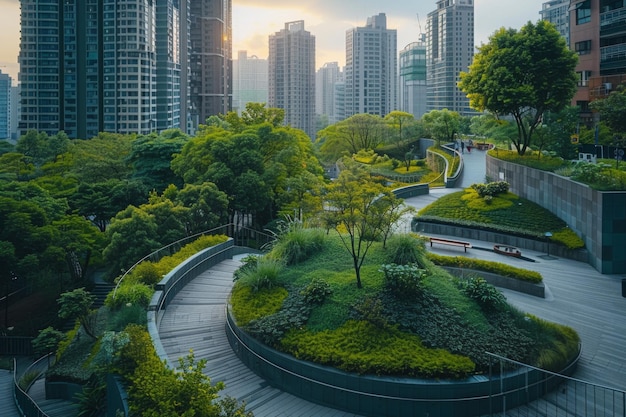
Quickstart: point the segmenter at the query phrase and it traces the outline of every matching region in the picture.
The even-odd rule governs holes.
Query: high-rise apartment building
[[[393,29],[387,29],[387,22],[385,13],[380,13],[369,18],[365,26],[347,30],[346,35],[345,97],[345,116],[349,117],[356,114],[365,113],[384,116],[397,108],[397,91],[398,87],[397,66],[397,31]]]
[[[569,45],[569,12],[570,0],[553,0],[542,3],[542,10],[540,11],[541,19],[549,22],[555,25],[556,28],[566,41],[567,45]]]
[[[285,22],[285,28],[269,36],[269,60],[268,103],[270,107],[281,108],[285,110],[285,122],[295,128],[303,130],[314,140],[315,136],[315,37],[305,30],[304,21]]]
[[[188,0],[190,4],[190,40],[191,44],[190,55],[190,99],[193,112],[201,124],[205,123],[207,118],[213,115],[225,114],[232,109],[232,0]]]
[[[400,52],[399,65],[400,91],[400,110],[410,113],[417,119],[427,112],[426,108],[427,86],[426,63],[426,44],[424,41],[425,37],[422,35],[422,41],[418,42],[413,42],[408,45]]]
[[[20,135],[32,129],[54,134],[63,129],[71,138],[92,138],[102,131],[146,134],[158,129],[180,127],[180,74],[183,70],[180,54],[181,13],[179,0],[21,0],[21,37],[19,61],[20,65],[21,103]]]
[[[329,123],[334,123],[335,115],[335,84],[342,80],[342,71],[337,62],[330,62],[325,64],[316,71],[316,93],[315,95],[316,103],[315,107],[317,115],[325,119]]]
[[[437,0],[436,9],[428,14],[427,19],[427,88],[427,111],[446,109],[457,112],[464,116],[475,114],[477,113],[469,107],[469,101],[465,94],[457,86],[462,71],[467,71],[473,59],[474,51],[474,0]]]
[[[247,51],[238,51],[238,58],[233,63],[233,110],[239,113],[245,109],[247,103],[268,103],[268,60],[259,58],[255,55],[248,57]]]
[[[7,74],[3,74],[0,70],[0,140],[7,139],[11,138],[12,125],[11,127],[12,115],[11,97],[12,95],[12,78]]]
[[[572,101],[572,105],[577,105],[581,110],[581,118],[588,123],[594,122],[593,115],[588,106],[591,101],[604,98],[626,80],[626,2],[622,0],[570,0],[570,48],[578,53],[579,59],[576,69],[579,78],[578,89]]]

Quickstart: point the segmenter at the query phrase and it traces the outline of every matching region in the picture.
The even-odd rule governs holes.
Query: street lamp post
[[[552,236],[552,233],[548,231],[549,232],[545,232],[544,236],[546,237],[547,255],[548,258],[550,255],[549,250],[549,246],[550,242],[549,241]]]

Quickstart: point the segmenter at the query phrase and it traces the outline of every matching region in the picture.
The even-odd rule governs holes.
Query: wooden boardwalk
[[[13,372],[8,370],[0,369],[0,416],[5,417],[21,417],[15,405],[13,397]]]
[[[511,303],[541,318],[569,325],[578,331],[583,343],[583,351],[576,378],[626,391],[626,299],[622,298],[620,277],[601,275],[588,265],[561,259],[543,259],[540,253],[524,252],[535,263],[478,250],[469,250],[467,256],[509,263],[543,273],[549,296],[544,299],[508,291],[503,291]],[[197,358],[205,358],[209,361],[205,372],[214,382],[223,381],[227,387],[222,393],[244,401],[256,417],[275,416],[348,416],[352,414],[319,406],[273,388],[243,365],[231,350],[224,331],[226,300],[232,286],[232,274],[239,264],[238,260],[227,260],[202,274],[183,289],[175,298],[166,311],[160,325],[161,340],[171,363],[177,363],[178,358],[185,355],[193,348]],[[552,395],[529,405],[508,411],[506,416],[540,416],[599,415],[581,413],[571,414],[565,411],[565,402],[584,402],[582,391],[575,393],[573,387],[569,395]],[[623,415],[623,409],[613,413],[600,414],[606,416]],[[433,251],[444,254],[454,249],[440,248]],[[490,246],[482,242],[475,241],[472,246]]]

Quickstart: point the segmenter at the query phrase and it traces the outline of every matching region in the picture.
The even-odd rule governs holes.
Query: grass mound
[[[402,236],[386,247],[375,242],[361,270],[363,288],[358,289],[350,256],[336,236],[325,236],[323,244],[305,259],[280,270],[269,289],[257,289],[245,280],[237,280],[231,297],[232,311],[238,325],[265,344],[299,358],[357,373],[383,375],[437,378],[459,378],[488,371],[489,359],[484,352],[491,352],[554,371],[562,369],[576,355],[579,340],[577,334],[569,328],[539,320],[508,305],[502,294],[478,276],[468,283],[455,278],[429,260],[423,242],[417,236]],[[407,243],[412,241],[417,251],[407,254]],[[388,262],[402,259],[407,262],[404,266]],[[265,256],[276,260],[275,252]]]
[[[416,220],[455,224],[463,226],[473,227],[535,239],[545,240],[545,232],[550,231],[552,235],[551,240],[564,245],[571,249],[584,248],[584,241],[569,228],[565,222],[547,210],[536,204],[507,191],[494,195],[481,196],[475,188],[467,188],[466,190],[453,193],[444,196],[419,211]]]

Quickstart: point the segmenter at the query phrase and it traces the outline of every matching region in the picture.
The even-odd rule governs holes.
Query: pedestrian
[[[464,141],[461,141],[461,153],[464,153],[465,144]]]

